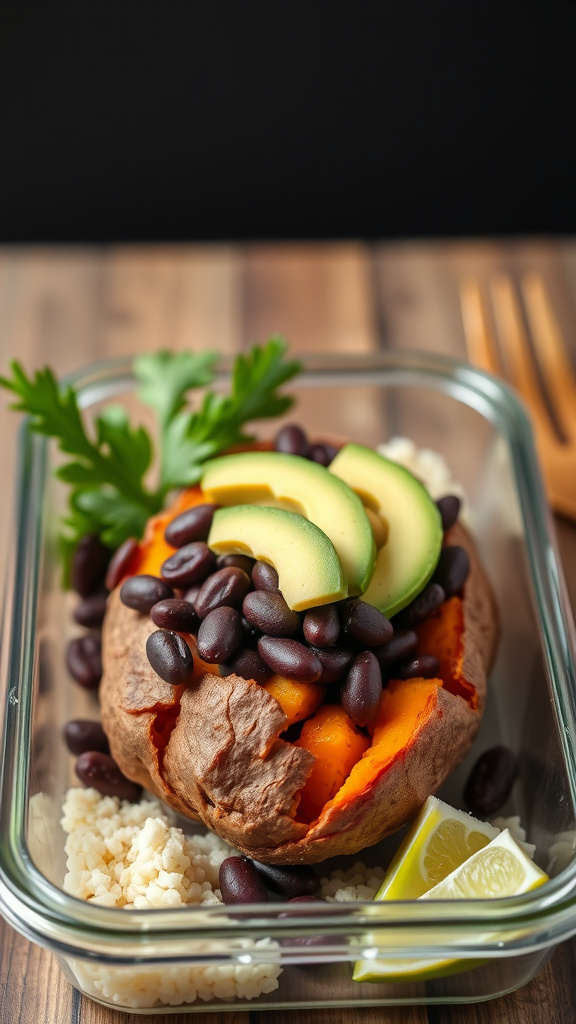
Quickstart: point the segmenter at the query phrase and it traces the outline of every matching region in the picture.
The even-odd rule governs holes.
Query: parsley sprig
[[[206,393],[200,409],[196,412],[182,411],[173,416],[165,428],[162,456],[162,487],[163,493],[175,487],[197,483],[202,474],[202,463],[227,448],[253,440],[254,436],[244,430],[245,424],[257,420],[280,416],[294,403],[291,397],[277,395],[277,389],[301,370],[301,364],[295,361],[284,362],[286,343],[280,338],[271,338],[264,347],[255,346],[245,355],[237,356],[233,369],[231,395],[225,396],[212,391]]]
[[[68,558],[82,535],[95,532],[113,550],[130,536],[141,537],[148,518],[163,507],[169,490],[196,483],[201,478],[203,461],[230,447],[253,439],[244,429],[250,421],[282,415],[293,404],[291,397],[278,394],[278,388],[301,370],[299,362],[285,360],[286,342],[276,337],[235,359],[230,396],[207,390],[197,411],[188,408],[189,392],[212,383],[218,355],[212,352],[171,354],[165,351],[139,356],[134,365],[141,400],[154,409],[159,426],[158,486],[151,490],[145,481],[153,461],[153,447],[149,434],[142,426],[132,427],[123,406],[109,405],[95,419],[93,437],[89,434],[80,411],[75,390],[71,385],[61,387],[48,367],[28,377],[18,361],[11,362],[11,377],[0,377],[0,384],[18,396],[12,407],[29,415],[32,429],[57,441],[60,451],[73,457],[56,470],[58,477],[72,486],[69,499],[69,512],[64,521],[63,546]]]

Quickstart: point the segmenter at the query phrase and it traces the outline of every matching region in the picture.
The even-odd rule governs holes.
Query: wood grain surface
[[[576,352],[576,243],[538,242],[466,244],[391,244],[374,248],[358,245],[329,245],[83,249],[0,249],[0,370],[12,356],[20,359],[29,370],[48,363],[61,375],[96,359],[154,349],[213,348],[234,353],[276,331],[286,335],[295,351],[370,351],[379,347],[420,349],[466,357],[457,286],[470,273],[486,282],[495,271],[504,269],[516,277],[529,268],[543,274],[567,340]],[[575,939],[560,946],[544,970],[523,989],[492,1002],[468,1005],[284,1011],[209,1013],[199,1018],[207,1024],[376,1024],[568,1024],[576,1020],[576,943]],[[66,981],[53,955],[30,944],[0,921],[0,1024],[137,1024],[143,1017],[108,1010],[79,995]],[[13,479],[17,420],[1,402],[0,413],[0,479]],[[572,602],[576,601],[576,526],[557,518],[556,524]],[[0,507],[0,572],[4,565],[10,537],[11,489],[5,486]],[[159,1024],[184,1024],[192,1019],[187,1013],[152,1017]]]

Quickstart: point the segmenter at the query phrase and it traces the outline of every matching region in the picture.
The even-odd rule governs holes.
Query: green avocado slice
[[[274,452],[255,451],[220,457],[206,462],[201,483],[207,501],[226,506],[246,504],[279,508],[300,514],[318,527],[331,541],[341,562],[351,596],[362,593],[367,587],[373,572],[376,558],[376,551],[372,529],[361,500],[347,485],[320,465],[297,456]],[[292,557],[299,561],[299,553],[292,551]]]
[[[249,505],[240,505],[220,509],[214,515],[207,543],[211,550],[218,554],[246,554],[273,565],[278,572],[280,589],[289,607],[297,611],[341,600],[348,595],[347,584],[335,549],[328,537],[316,526],[301,515],[281,509]]]
[[[359,496],[367,507],[386,519],[389,529],[387,542],[378,552],[375,570],[362,599],[376,607],[389,617],[395,614],[411,602],[431,578],[439,558],[443,537],[440,513],[435,503],[420,482],[407,470],[366,447],[352,443],[342,448],[330,465],[329,472],[344,480]]]

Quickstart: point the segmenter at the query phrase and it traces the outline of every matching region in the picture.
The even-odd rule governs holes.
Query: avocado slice
[[[341,562],[351,596],[362,593],[368,585],[375,566],[376,551],[372,529],[360,499],[343,481],[327,471],[325,467],[297,456],[274,452],[255,451],[220,457],[205,463],[201,486],[207,501],[226,506],[246,504],[280,508],[300,514],[317,526],[331,541]],[[299,552],[293,551],[291,556],[300,562]]]
[[[246,504],[219,509],[214,515],[207,543],[216,554],[246,554],[273,565],[278,572],[280,589],[289,607],[298,611],[344,599],[349,592],[338,556],[330,540],[318,527],[299,514],[281,509]]]
[[[342,448],[330,465],[329,472],[344,480],[359,496],[364,504],[386,520],[389,530],[387,542],[379,551],[373,576],[362,598],[390,617],[410,603],[431,578],[439,558],[443,537],[440,513],[435,503],[420,482],[407,470],[366,447],[352,443]]]

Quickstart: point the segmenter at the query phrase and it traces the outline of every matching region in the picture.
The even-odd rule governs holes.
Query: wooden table
[[[29,369],[49,363],[60,375],[98,358],[166,347],[172,349],[212,347],[232,353],[279,330],[288,338],[294,351],[369,351],[380,347],[421,349],[465,356],[457,283],[468,273],[485,280],[498,269],[517,275],[534,268],[545,276],[564,332],[576,353],[576,242],[486,243],[464,244],[389,244],[374,248],[352,245],[0,250],[0,366],[3,371],[9,357],[18,357]],[[204,1024],[330,1024],[337,1018],[347,1024],[555,1024],[576,1022],[576,939],[562,945],[542,973],[522,990],[493,1002],[465,1006],[261,1012],[256,1009],[201,1017]],[[64,979],[52,954],[31,945],[0,921],[0,1024],[136,1024],[144,1018],[106,1009],[80,996]],[[557,518],[557,528],[572,600],[576,601],[576,526]],[[0,474],[3,481],[12,479],[16,418],[0,409]],[[4,564],[9,535],[10,502],[5,500],[0,510],[0,567]],[[191,1016],[180,1014],[154,1017],[158,1024],[190,1024]]]

